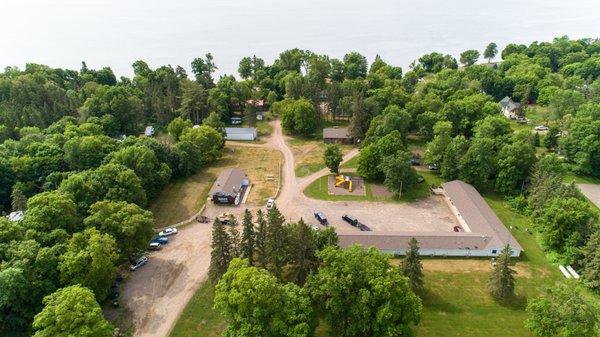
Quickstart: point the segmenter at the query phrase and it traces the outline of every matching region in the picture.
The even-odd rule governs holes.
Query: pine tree
[[[255,240],[255,233],[254,226],[252,220],[252,214],[247,208],[244,213],[243,220],[243,226],[240,251],[241,249],[241,258],[248,260],[250,265],[253,265],[254,252]]]
[[[232,259],[231,250],[231,242],[229,236],[218,219],[214,220],[212,230],[211,259],[209,271],[209,278],[216,284],[220,278],[227,270],[229,263]]]
[[[285,237],[285,230],[283,225],[285,220],[284,218],[276,206],[272,207],[267,214],[267,219],[268,227],[266,239],[266,255],[267,269],[279,278],[281,277],[281,272],[287,258],[287,247]]]
[[[590,236],[586,244],[582,249],[582,256],[581,263],[583,268],[582,275],[585,284],[591,289],[600,295],[600,231],[597,232]]]
[[[231,258],[233,258],[240,257],[241,253],[241,239],[239,230],[238,230],[236,225],[235,224],[230,226],[228,232],[230,243],[231,250],[230,251]]]
[[[491,273],[489,284],[489,289],[492,296],[498,299],[506,299],[514,294],[515,281],[514,278],[515,271],[510,268],[510,264],[511,250],[509,245],[507,244],[501,252]]]
[[[266,221],[263,212],[259,209],[257,212],[257,229],[255,243],[255,250],[256,248],[258,266],[264,268],[266,265],[266,252],[267,230],[268,230]]]
[[[413,237],[409,242],[409,248],[407,252],[405,257],[402,262],[402,271],[405,276],[409,278],[410,284],[413,291],[418,292],[423,291],[423,279],[422,264],[420,260],[418,241]]]
[[[314,238],[311,228],[301,218],[299,222],[294,225],[294,235],[292,243],[293,247],[292,258],[293,265],[292,272],[293,281],[300,286],[304,285],[308,276],[316,265],[317,259],[315,255],[316,249]]]
[[[23,211],[26,209],[27,199],[19,183],[17,183],[13,188],[11,195],[12,203],[12,207],[13,211]]]

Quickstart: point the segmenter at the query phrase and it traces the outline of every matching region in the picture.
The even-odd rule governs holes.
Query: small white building
[[[506,96],[499,102],[502,112],[507,118],[512,119],[516,119],[519,117],[518,114],[518,110],[520,106],[520,104],[513,101],[510,97]]]
[[[22,211],[13,211],[15,212],[11,212],[7,217],[10,221],[17,222],[23,220],[24,216],[24,212]]]
[[[225,138],[226,140],[247,141],[254,141],[257,137],[257,133],[256,128],[236,128],[230,127],[232,128],[225,128],[226,135]]]
[[[155,134],[155,130],[153,126],[147,126],[145,129],[144,134],[145,136],[149,136],[150,137],[154,135]]]

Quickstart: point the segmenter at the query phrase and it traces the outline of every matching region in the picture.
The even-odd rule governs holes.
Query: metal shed
[[[250,141],[254,141],[257,137],[257,133],[256,128],[225,128],[226,135],[225,139],[227,140]]]

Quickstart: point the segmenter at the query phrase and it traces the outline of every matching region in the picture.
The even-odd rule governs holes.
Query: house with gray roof
[[[336,127],[332,128],[323,128],[323,139],[324,143],[336,143],[349,144],[353,142],[353,140],[349,132],[348,128],[341,128]]]
[[[519,257],[523,249],[474,187],[460,180],[455,180],[444,184],[434,192],[442,196],[460,225],[460,231],[444,231],[364,232],[338,233],[340,247],[345,247],[355,244],[360,244],[366,247],[373,246],[384,252],[396,255],[404,255],[408,247],[409,240],[414,237],[419,243],[421,255],[430,256],[474,256],[485,257],[498,256],[505,245],[509,244],[512,250],[511,255],[515,257]]]
[[[510,97],[506,96],[499,102],[502,112],[507,118],[512,119],[517,119],[518,117],[518,110],[520,106],[520,104],[513,101]]]
[[[230,204],[239,205],[243,198],[249,186],[250,182],[248,177],[245,172],[237,168],[229,168],[220,172],[220,173],[210,190],[209,193],[211,200],[216,204]]]

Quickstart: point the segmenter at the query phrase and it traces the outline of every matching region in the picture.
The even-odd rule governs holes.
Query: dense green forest
[[[367,179],[382,181],[396,193],[417,181],[408,163],[410,135],[427,141],[426,163],[438,166],[443,179],[462,179],[482,189],[494,190],[507,197],[517,210],[536,218],[541,244],[554,260],[581,267],[586,285],[600,292],[600,235],[597,212],[572,185],[562,183],[566,172],[600,178],[600,41],[596,39],[571,40],[565,36],[551,41],[526,45],[510,44],[501,51],[502,62],[478,64],[479,51],[465,50],[458,61],[452,56],[435,52],[422,56],[405,71],[377,57],[370,65],[361,53],[348,53],[341,60],[299,49],[284,50],[270,66],[256,56],[243,58],[239,65],[239,80],[230,75],[213,78],[216,66],[211,54],[192,60],[190,76],[182,67],[163,66],[152,70],[143,60],[133,63],[134,78],[118,77],[107,67],[95,71],[83,63],[80,70],[57,69],[37,64],[27,64],[24,70],[8,67],[0,75],[0,212],[25,211],[25,218],[19,222],[0,219],[0,335],[15,336],[25,335],[52,336],[52,315],[75,298],[82,298],[97,336],[109,335],[97,306],[105,299],[118,265],[138,256],[153,234],[154,219],[146,206],[171,179],[192,175],[221,156],[224,142],[221,128],[234,116],[244,116],[248,125],[255,123],[255,100],[263,100],[289,133],[303,137],[317,132],[324,119],[349,121],[350,133],[362,142],[357,171]],[[545,135],[532,132],[533,126],[514,128],[515,123],[502,116],[498,102],[507,95],[520,104],[519,115],[549,126]],[[148,124],[169,136],[156,138],[141,135]],[[247,271],[237,262],[233,273],[258,273],[255,278],[270,278],[254,270]],[[493,60],[498,48],[490,44],[482,56]],[[334,250],[319,254],[319,259],[341,259]],[[298,289],[278,289],[283,299]],[[387,263],[374,256],[384,271]]]

